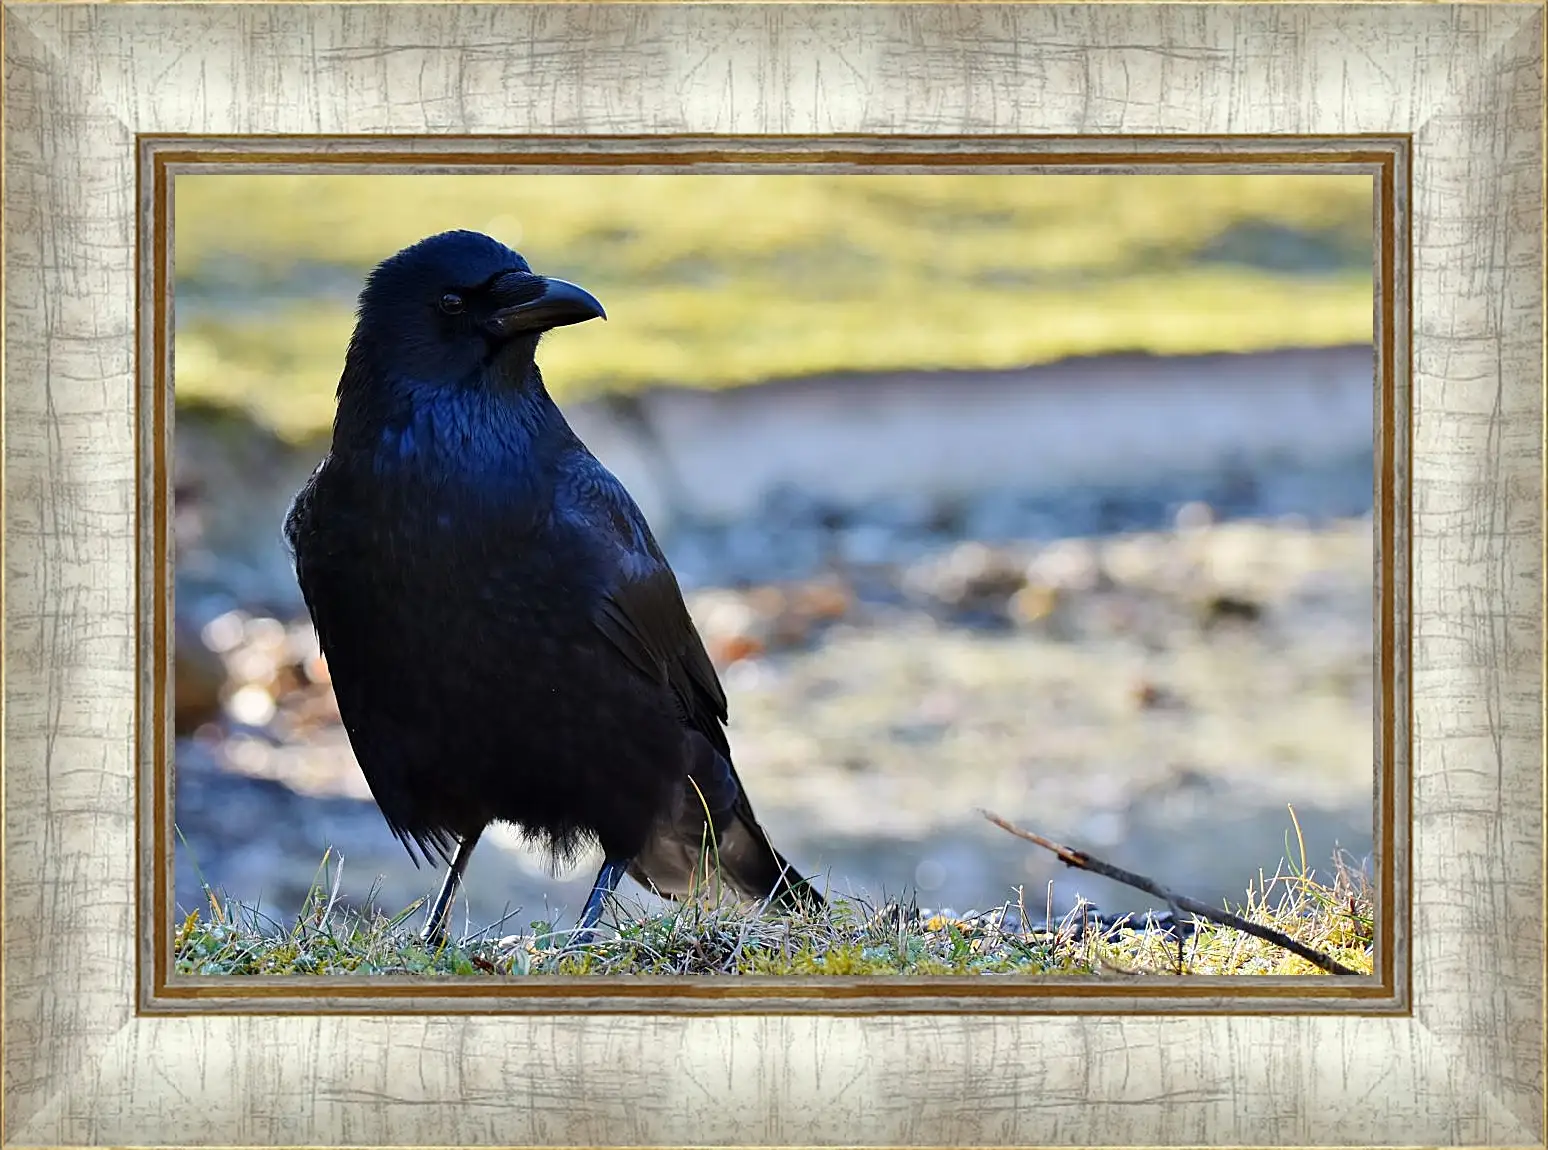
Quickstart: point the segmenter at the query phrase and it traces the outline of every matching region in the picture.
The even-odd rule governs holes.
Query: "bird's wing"
[[[598,603],[593,619],[598,629],[633,667],[649,678],[671,688],[685,724],[701,731],[722,754],[730,753],[722,727],[727,718],[727,701],[712,663],[693,624],[672,571],[664,561],[632,563],[633,570],[623,573]]]
[[[753,898],[773,894],[782,901],[801,900],[820,907],[822,899],[774,848],[756,817],[732,762],[723,724],[727,717],[727,700],[712,663],[689,614],[676,579],[639,510],[617,480],[597,463],[592,470],[583,471],[578,502],[589,528],[606,539],[611,549],[611,581],[593,616],[597,629],[629,664],[649,680],[670,687],[682,722],[691,730],[689,776],[715,830],[722,868],[734,885]],[[688,829],[688,842],[698,843],[698,832]]]
[[[641,514],[620,483],[597,463],[581,489],[581,507],[590,528],[608,542],[610,577],[593,615],[594,625],[627,662],[644,676],[671,689],[685,724],[701,732],[721,754],[730,754],[723,728],[727,718],[727,700],[713,665],[690,616],[676,578]]]

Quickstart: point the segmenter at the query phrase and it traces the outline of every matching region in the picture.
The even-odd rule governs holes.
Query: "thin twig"
[[[1082,851],[1062,845],[1018,826],[986,810],[979,811],[989,821],[1007,832],[1052,852],[1067,865],[1094,873],[1143,891],[1174,906],[1174,916],[1179,908],[1195,915],[1247,933],[1290,951],[1333,975],[1358,975],[1356,971],[1279,931],[1249,921],[1229,912],[1172,892],[1150,879],[1108,864]]]

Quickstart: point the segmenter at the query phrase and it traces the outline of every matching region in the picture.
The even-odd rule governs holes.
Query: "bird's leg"
[[[573,944],[586,945],[595,939],[595,927],[601,916],[605,899],[614,893],[619,882],[627,870],[630,860],[607,858],[603,863],[597,875],[587,901],[581,913],[577,931],[573,937]]]
[[[446,942],[446,922],[461,876],[482,832],[481,828],[460,840],[441,887],[434,901],[421,934],[422,941],[429,946],[438,947]]]

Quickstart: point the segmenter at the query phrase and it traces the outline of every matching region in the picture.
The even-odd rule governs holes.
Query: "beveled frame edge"
[[[143,1014],[271,1013],[566,1014],[756,1013],[761,1014],[1408,1014],[1411,1003],[1411,685],[1408,677],[1411,585],[1410,250],[1411,136],[1387,133],[1348,137],[1004,136],[843,136],[197,137],[145,133],[137,138],[139,228],[139,508],[141,551],[138,598],[151,635],[138,639],[140,817],[138,1009]],[[332,171],[671,171],[778,170],[782,171],[1050,169],[1062,171],[1189,171],[1205,165],[1235,171],[1338,171],[1374,177],[1375,460],[1378,720],[1375,725],[1374,841],[1380,907],[1375,977],[1189,978],[1186,982],[954,977],[836,978],[545,978],[541,980],[192,977],[170,971],[171,809],[170,727],[166,709],[171,636],[168,461],[171,448],[171,199],[176,174],[250,170],[315,171]]]

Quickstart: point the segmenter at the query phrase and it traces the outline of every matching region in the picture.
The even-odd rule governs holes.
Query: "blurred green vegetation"
[[[726,386],[822,372],[1016,367],[1077,355],[1127,351],[1174,354],[1365,342],[1372,338],[1372,182],[1369,177],[1298,175],[546,175],[488,176],[201,175],[177,177],[175,189],[176,387],[180,397],[245,407],[286,436],[303,437],[327,426],[360,278],[376,262],[425,235],[457,226],[484,231],[522,251],[536,270],[576,280],[603,299],[610,321],[553,333],[540,355],[551,387],[561,399],[659,385]]]

